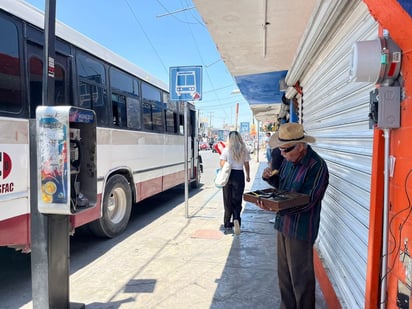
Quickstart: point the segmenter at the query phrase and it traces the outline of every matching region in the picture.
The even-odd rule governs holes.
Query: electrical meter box
[[[94,111],[71,106],[39,106],[36,110],[37,149],[38,209],[40,213],[69,215],[74,214],[95,206],[97,197],[96,144],[96,117]]]
[[[373,128],[375,124],[376,126],[382,129],[394,129],[400,127],[400,111],[401,91],[399,86],[382,86],[370,92],[370,112],[369,114],[370,126],[368,127]]]

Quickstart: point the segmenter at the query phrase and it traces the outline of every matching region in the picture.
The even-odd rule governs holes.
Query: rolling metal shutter
[[[310,50],[312,57],[304,69],[302,67],[299,81],[303,89],[302,120],[306,131],[317,138],[317,143],[313,147],[327,162],[330,174],[330,183],[323,202],[319,235],[315,246],[323,262],[325,268],[343,306],[349,308],[364,308],[369,221],[369,217],[373,132],[369,127],[369,92],[375,88],[375,84],[349,82],[350,55],[354,41],[376,39],[378,35],[378,25],[370,15],[366,5],[361,1],[353,1],[354,6],[342,13],[346,16],[338,21],[336,25],[330,28],[322,43],[317,45],[315,50]],[[318,27],[322,27],[320,22]]]

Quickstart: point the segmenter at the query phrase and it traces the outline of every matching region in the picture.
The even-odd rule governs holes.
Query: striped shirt
[[[310,202],[306,205],[302,207],[292,209],[277,213],[274,228],[286,236],[292,238],[310,242],[314,244],[318,234],[320,220],[321,202],[329,182],[329,174],[327,166],[324,160],[308,145],[307,148],[307,153],[300,161],[295,163],[284,160],[280,169],[280,178],[279,189],[291,192],[296,192],[306,194],[310,196]]]

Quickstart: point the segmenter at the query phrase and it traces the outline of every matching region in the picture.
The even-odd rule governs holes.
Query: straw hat
[[[276,133],[272,135],[269,142],[269,146],[272,148],[276,148],[286,144],[290,144],[302,142],[307,143],[311,143],[315,142],[315,138],[311,136],[304,134],[304,130],[302,125],[297,123],[286,123],[281,125]]]

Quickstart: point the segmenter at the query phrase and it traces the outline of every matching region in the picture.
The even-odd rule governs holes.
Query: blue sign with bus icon
[[[195,72],[193,71],[182,71],[176,73],[176,85],[175,90],[177,95],[180,96],[183,94],[190,94],[192,97],[196,90],[196,85]]]
[[[201,100],[202,96],[202,66],[183,66],[181,67],[171,67],[169,73],[169,84],[170,96],[171,100],[177,100],[188,101]]]

